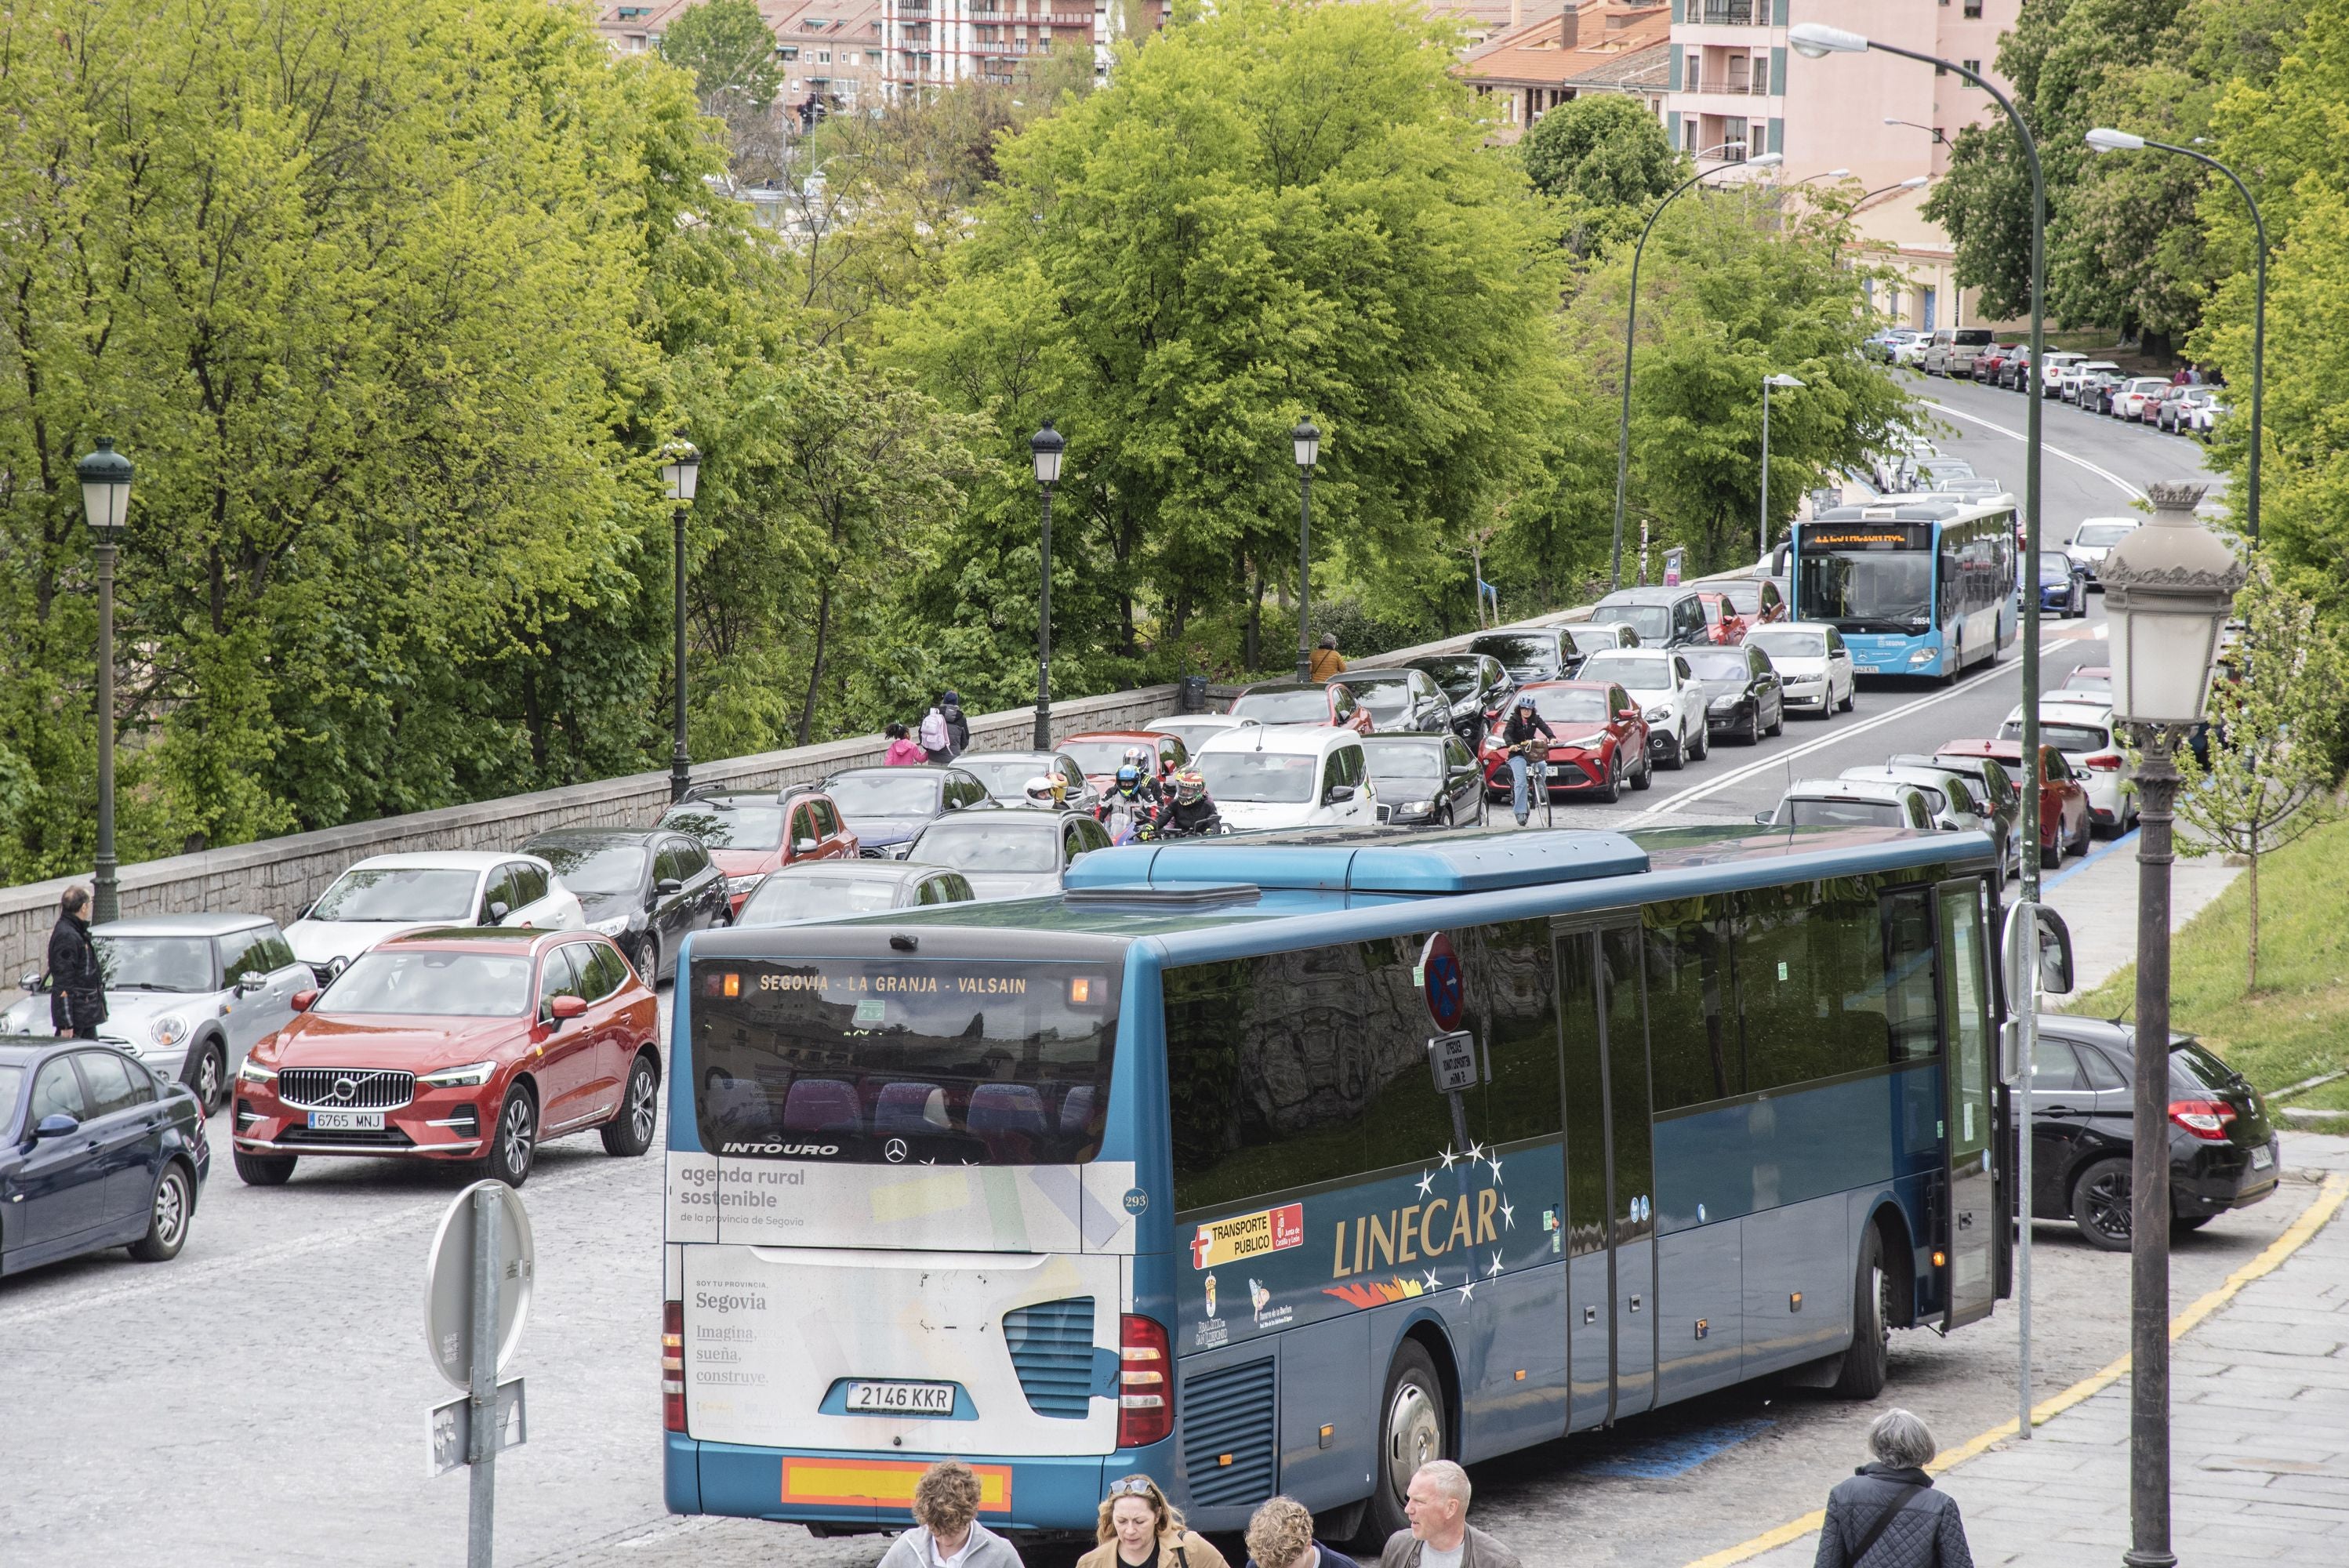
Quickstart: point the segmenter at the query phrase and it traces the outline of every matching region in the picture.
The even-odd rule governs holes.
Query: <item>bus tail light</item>
[[[682,1301],[665,1301],[661,1341],[662,1390],[665,1430],[677,1433],[686,1432],[685,1387],[682,1371]]]
[[[2227,1124],[2235,1119],[2236,1113],[2233,1108],[2222,1102],[2189,1099],[2171,1102],[2168,1108],[2168,1117],[2173,1122],[2197,1139],[2221,1143],[2229,1139]]]
[[[1170,1346],[1167,1330],[1154,1319],[1135,1315],[1121,1315],[1121,1357],[1118,1448],[1133,1449],[1161,1441],[1171,1435],[1173,1422]]]

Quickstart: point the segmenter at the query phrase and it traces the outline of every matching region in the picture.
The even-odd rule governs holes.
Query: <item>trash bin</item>
[[[1180,711],[1192,714],[1204,713],[1207,710],[1209,680],[1206,674],[1183,676],[1180,682]]]

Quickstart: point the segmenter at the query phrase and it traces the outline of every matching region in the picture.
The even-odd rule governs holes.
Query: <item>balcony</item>
[[[1693,3],[1688,7],[1688,21],[1715,26],[1771,26],[1771,0],[1702,0],[1702,7]]]
[[[1692,85],[1691,90],[1707,94],[1721,94],[1741,96],[1767,96],[1770,90],[1765,73],[1750,78],[1743,77],[1709,78]]]

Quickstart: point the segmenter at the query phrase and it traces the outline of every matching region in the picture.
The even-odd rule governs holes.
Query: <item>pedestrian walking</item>
[[[1452,1460],[1436,1459],[1420,1466],[1408,1485],[1404,1510],[1410,1526],[1392,1535],[1380,1558],[1380,1568],[1522,1568],[1518,1557],[1495,1539],[1466,1522],[1473,1489],[1464,1469]]]
[[[924,747],[912,739],[906,726],[897,721],[892,721],[884,727],[888,742],[884,766],[905,766],[923,765],[930,759]]]
[[[1311,681],[1325,683],[1334,679],[1348,669],[1347,661],[1339,654],[1337,638],[1334,633],[1323,633],[1318,647],[1309,657],[1309,677]]]
[[[952,730],[944,712],[944,697],[938,703],[934,704],[921,720],[917,738],[929,762],[945,765],[954,756]]]
[[[911,1508],[916,1523],[890,1545],[878,1568],[1025,1568],[1013,1544],[976,1521],[981,1497],[981,1483],[972,1469],[956,1460],[935,1461],[916,1480]]]
[[[58,918],[52,930],[47,953],[53,1026],[60,1037],[96,1039],[98,1026],[107,1019],[103,975],[84,913],[90,897],[86,888],[73,885],[61,895]]]
[[[1880,1417],[1870,1428],[1868,1441],[1874,1460],[1831,1490],[1814,1568],[1971,1568],[1971,1558],[1956,1501],[1937,1490],[1923,1468],[1938,1450],[1927,1424],[1908,1410],[1896,1408]]]
[[[943,694],[940,705],[941,715],[946,720],[950,747],[949,760],[968,750],[970,745],[970,727],[957,693],[950,689]]]
[[[1078,1560],[1077,1568],[1230,1568],[1226,1558],[1203,1537],[1186,1528],[1182,1516],[1150,1477],[1135,1473],[1112,1482],[1097,1513],[1097,1546]]]
[[[1247,1527],[1245,1541],[1249,1555],[1248,1568],[1361,1568],[1350,1557],[1313,1539],[1313,1515],[1299,1501],[1286,1496],[1275,1496],[1258,1508]]]

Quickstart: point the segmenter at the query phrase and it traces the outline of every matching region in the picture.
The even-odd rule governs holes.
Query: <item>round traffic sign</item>
[[[1438,1028],[1449,1032],[1457,1028],[1464,1012],[1464,971],[1447,934],[1439,932],[1431,937],[1421,959],[1422,985],[1429,1011]]]
[[[496,1274],[496,1365],[502,1371],[515,1349],[526,1318],[534,1272],[534,1250],[529,1219],[517,1193],[502,1181],[487,1180],[472,1184],[456,1196],[440,1222],[428,1254],[426,1335],[429,1353],[443,1378],[460,1390],[471,1388],[475,1264],[476,1195],[486,1191],[493,1197],[497,1235]]]

